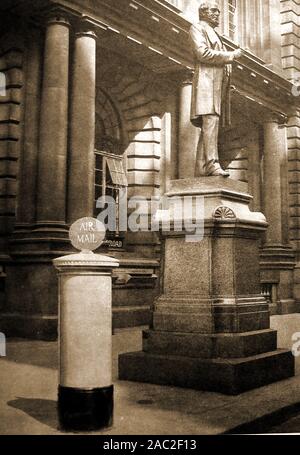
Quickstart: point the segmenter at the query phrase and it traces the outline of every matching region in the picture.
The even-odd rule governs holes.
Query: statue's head
[[[199,8],[199,19],[207,22],[214,28],[219,26],[220,18],[220,11],[218,2],[214,0],[209,0],[205,1],[202,1]]]

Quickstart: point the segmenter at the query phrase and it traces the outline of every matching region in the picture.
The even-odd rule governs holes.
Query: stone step
[[[174,356],[156,355],[143,352],[124,354],[119,357],[119,379],[129,381],[173,386],[220,393],[231,395],[237,395],[246,391],[292,377],[294,373],[294,358],[291,352],[286,350],[277,350],[272,352],[240,359],[198,359],[181,356]]]
[[[138,306],[136,305],[128,306],[119,306],[113,307],[113,327],[114,329],[134,327],[142,326],[146,326],[150,324],[151,318],[150,306],[146,305],[142,305]]]
[[[173,333],[149,330],[143,332],[143,351],[151,354],[184,356],[196,358],[200,356],[204,359],[221,358],[239,358],[248,357],[276,350],[277,346],[277,332],[273,330],[265,330],[254,332],[231,334],[211,334]]]

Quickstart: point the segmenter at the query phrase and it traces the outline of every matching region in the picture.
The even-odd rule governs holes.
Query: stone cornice
[[[278,112],[272,112],[264,118],[264,123],[276,123],[280,125],[284,125],[287,123],[288,119],[286,116]]]
[[[149,53],[149,61],[154,58],[149,49],[161,55],[161,68],[157,71],[170,73],[193,68],[193,56],[189,45],[188,34],[191,23],[186,19],[158,0],[135,0],[124,2],[124,6],[115,0],[99,0],[99,11],[105,18],[104,22],[108,20],[108,33],[111,33],[111,27],[124,37],[127,41],[130,37],[136,40],[145,47]],[[243,79],[243,86],[254,83],[257,93],[264,93],[266,98],[274,99],[277,109],[282,105],[282,110],[286,113],[287,108],[297,104],[298,100],[292,96],[292,84],[282,76],[266,66],[263,61],[250,52],[244,50],[244,55],[239,61],[233,63],[234,74]],[[229,50],[233,50],[238,46],[224,37],[225,44]],[[80,0],[72,0],[73,6],[76,2],[79,7],[84,3]],[[71,4],[70,0],[63,1]],[[274,109],[274,106],[270,105],[270,109]],[[96,16],[98,11],[93,11]],[[90,2],[84,2],[85,6]]]
[[[122,48],[128,49],[128,56],[134,58],[141,54],[145,63],[156,73],[167,73],[169,77],[178,72],[193,69],[193,57],[188,38],[188,33],[191,23],[167,5],[158,0],[125,0],[121,2],[117,0],[100,0],[96,3],[90,0],[74,0],[44,1],[40,0],[31,10],[27,7],[28,12],[45,11],[45,6],[53,8],[62,8],[70,14],[76,22],[83,20],[91,26],[93,30],[98,29],[99,42],[101,45],[101,40],[111,44],[113,49],[117,49],[119,43]],[[286,114],[291,107],[299,105],[299,99],[292,95],[292,83],[268,67],[256,56],[245,50],[241,59],[233,64],[233,74],[236,81],[236,85],[246,91],[254,87],[258,98],[263,97],[269,109],[274,111],[274,103],[277,110]],[[225,43],[229,50],[233,50],[238,46],[224,37]],[[30,0],[22,3],[24,13],[24,3],[33,4]]]

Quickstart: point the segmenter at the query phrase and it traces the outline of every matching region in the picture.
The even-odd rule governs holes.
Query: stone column
[[[272,313],[291,313],[296,311],[295,303],[293,298],[292,277],[295,264],[294,252],[289,244],[288,233],[285,225],[288,225],[287,208],[287,186],[286,177],[283,179],[283,173],[287,168],[287,151],[286,130],[284,126],[279,124],[284,122],[284,117],[275,114],[268,117],[264,123],[264,172],[263,183],[264,213],[269,224],[261,257],[261,278],[263,282],[268,283],[272,286],[277,286],[278,302],[272,302],[270,309]]]
[[[41,57],[42,55],[40,31],[33,29],[28,34],[28,54],[27,56],[28,62],[26,74],[26,88],[25,111],[24,121],[25,125],[24,132],[24,143],[19,174],[18,208],[17,213],[17,225],[19,229],[26,226],[30,226],[35,222],[36,208],[35,204],[36,196],[37,169],[38,157],[39,112],[40,106]]]
[[[191,104],[192,96],[192,74],[188,73],[182,83],[180,88],[179,101],[179,160],[178,158],[179,166],[179,179],[188,178],[193,178],[195,174],[195,170],[197,151],[197,147],[200,134],[200,129],[193,126],[190,121]]]
[[[67,152],[68,114],[69,48],[69,21],[59,13],[49,17],[47,25],[44,56],[44,71],[42,94],[40,126],[40,141],[37,196],[37,224],[48,225],[64,224],[66,220],[66,174]]]
[[[251,210],[258,212],[262,210],[261,207],[261,155],[260,144],[259,129],[255,130],[251,129],[250,133],[247,139],[248,158],[249,166],[248,180],[249,182],[249,193],[253,196],[253,200],[250,205]]]
[[[264,186],[263,190],[264,198],[264,213],[269,224],[269,227],[266,234],[266,245],[280,245],[282,244],[281,195],[281,163],[283,150],[285,145],[284,138],[285,131],[279,128],[279,118],[274,115],[268,118],[264,124]]]
[[[68,221],[71,223],[82,217],[93,216],[95,202],[94,191],[94,184],[95,162],[94,152],[95,146],[95,109],[96,87],[96,34],[91,31],[83,31],[76,34],[75,41],[73,73],[71,115],[70,132],[70,152],[68,190]]]

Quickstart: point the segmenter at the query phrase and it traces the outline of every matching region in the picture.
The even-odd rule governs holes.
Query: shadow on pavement
[[[55,401],[39,399],[29,399],[18,397],[16,400],[10,401],[6,404],[11,407],[22,411],[27,414],[34,419],[43,424],[55,430],[59,430],[58,426],[57,407],[57,402]]]

